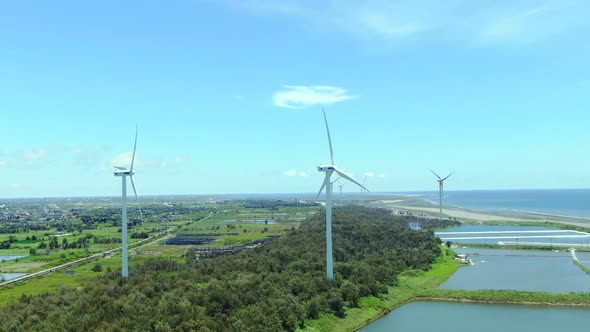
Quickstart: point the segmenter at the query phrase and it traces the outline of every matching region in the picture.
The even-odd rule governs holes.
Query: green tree
[[[94,272],[102,272],[103,268],[103,267],[98,261],[91,270]]]

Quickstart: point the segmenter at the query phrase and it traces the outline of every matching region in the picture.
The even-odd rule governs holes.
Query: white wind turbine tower
[[[443,206],[443,195],[444,191],[443,187],[444,185],[444,181],[450,177],[454,172],[454,171],[444,178],[442,178],[436,173],[432,170],[429,170],[439,179],[435,180],[439,183],[439,220],[442,224],[443,216]]]
[[[340,201],[342,201],[342,191],[343,193],[342,189],[343,187],[346,183],[347,182],[343,182],[338,184],[339,188],[340,196]]]
[[[127,177],[131,178],[130,179],[133,190],[138,203],[139,204],[137,193],[133,179],[134,171],[133,173],[137,141],[137,129],[136,127],[135,140],[130,169],[126,169],[125,167],[115,166],[114,176],[122,178],[122,224],[121,228],[122,236],[122,278],[128,278],[128,242],[127,227],[128,223],[127,214],[127,191],[126,187],[127,183]],[[141,213],[141,207],[139,207],[140,215]]]
[[[360,191],[361,196],[360,200],[360,204],[364,206],[365,205],[364,196],[364,190],[361,186]],[[362,185],[364,188],[367,178],[367,176],[365,176],[363,182],[362,181]]]
[[[331,176],[335,172],[341,177],[356,184],[367,191],[369,190],[355,180],[350,176],[337,168],[334,164],[333,151],[329,128],[325,112],[322,106],[323,115],[325,122],[329,145],[330,151],[331,164],[318,166],[318,172],[325,172],[325,178],[316,198],[316,200],[325,188],[326,194],[326,201],[325,205],[326,215],[326,274],[328,282],[333,280],[333,261],[332,238],[332,204],[333,182],[329,181]]]
[[[365,176],[363,182],[362,181],[362,186],[366,186],[365,185],[367,179],[367,176]],[[362,187],[360,188],[361,192],[361,196],[364,192],[364,191]]]

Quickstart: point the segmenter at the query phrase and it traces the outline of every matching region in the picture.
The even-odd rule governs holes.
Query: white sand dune
[[[474,212],[449,208],[443,208],[443,215],[448,217],[460,219],[466,219],[480,221],[513,221],[515,222],[528,220],[522,218],[512,217],[483,213]],[[432,207],[399,206],[393,206],[390,208],[412,211],[420,211],[425,212],[431,214],[435,214],[439,213],[439,209]]]

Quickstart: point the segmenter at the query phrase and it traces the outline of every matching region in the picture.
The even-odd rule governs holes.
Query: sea
[[[522,212],[562,216],[584,218],[590,218],[590,189],[544,189],[540,190],[484,190],[462,191],[445,191],[443,205],[486,211]],[[418,198],[438,205],[438,192],[423,192],[421,193],[411,193],[417,195]]]

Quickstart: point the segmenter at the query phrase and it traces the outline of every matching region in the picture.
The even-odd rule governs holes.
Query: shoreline
[[[461,221],[470,221],[482,223],[499,222],[510,222],[514,223],[523,222],[529,222],[538,223],[551,222],[575,226],[590,227],[590,217],[572,216],[521,210],[495,209],[479,209],[464,207],[447,205],[443,207],[443,215],[447,218],[455,218]],[[438,205],[432,203],[427,200],[415,200],[407,199],[400,202],[390,203],[386,200],[375,200],[376,203],[392,210],[415,212],[421,212],[433,218],[438,218],[439,210]]]
[[[431,297],[417,297],[407,302],[409,303],[417,301],[442,302],[465,303],[489,304],[508,305],[518,305],[535,306],[558,307],[590,307],[590,303],[553,303],[549,302],[529,301],[531,302],[525,301],[521,302],[513,301],[486,300],[467,299],[457,298]]]
[[[562,303],[540,302],[535,301],[529,302],[504,301],[488,300],[481,300],[458,298],[432,297],[427,296],[417,296],[401,303],[380,315],[369,321],[364,325],[354,331],[358,331],[363,328],[380,319],[403,306],[415,302],[435,302],[458,303],[486,304],[497,305],[520,305],[527,306],[550,307],[575,307],[590,308],[590,303]]]
[[[559,214],[555,214],[551,213],[528,210],[510,209],[502,208],[467,207],[455,205],[443,205],[443,209],[446,207],[451,209],[462,210],[477,213],[483,213],[500,216],[505,215],[509,217],[531,216],[544,217],[572,219],[581,220],[590,222],[590,216],[579,216]],[[426,200],[422,200],[436,207],[438,207],[438,203]]]
[[[357,331],[397,309],[412,302],[419,301],[428,301],[489,304],[508,305],[519,305],[560,307],[571,307],[590,308],[590,293],[563,293],[535,292],[511,290],[456,290],[438,289],[440,285],[454,274],[462,265],[451,257],[452,252],[443,251],[443,255],[433,264],[430,270],[416,274],[412,270],[400,273],[397,286],[388,286],[389,293],[379,298],[369,297],[361,299],[359,307],[346,309],[346,318],[326,315],[315,320],[306,322],[305,328],[296,331]]]

